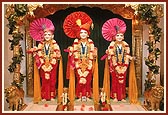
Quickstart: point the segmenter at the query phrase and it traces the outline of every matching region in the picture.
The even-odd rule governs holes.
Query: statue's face
[[[115,37],[117,42],[118,40],[119,42],[123,40],[124,38],[124,34],[122,33],[118,33],[118,35],[117,33]]]
[[[85,30],[81,29],[80,34],[80,38],[83,39],[87,38],[88,36],[88,32]]]
[[[52,32],[50,31],[45,31],[44,34],[44,39],[47,41],[51,40],[53,37],[54,36]]]

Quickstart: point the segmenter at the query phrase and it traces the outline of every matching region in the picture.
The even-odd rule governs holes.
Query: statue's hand
[[[37,47],[35,45],[34,47],[29,49],[28,51],[27,49],[27,53],[32,53],[37,51]]]

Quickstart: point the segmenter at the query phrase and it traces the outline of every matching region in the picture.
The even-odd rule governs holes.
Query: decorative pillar
[[[20,66],[21,68],[20,64],[21,63],[17,64],[16,63],[16,68],[14,70],[13,81],[17,84],[21,83],[20,82]],[[21,46],[20,48],[20,44],[19,44],[15,46],[14,45],[13,56],[14,57],[18,57],[20,54],[19,49],[20,51]]]
[[[9,39],[10,44],[11,42],[10,49],[11,50],[13,50],[13,54],[12,61],[8,68],[9,72],[12,73],[13,73],[13,82],[12,82],[10,87],[6,88],[5,89],[5,94],[6,99],[9,104],[9,109],[13,111],[15,111],[23,109],[26,105],[25,103],[24,105],[24,92],[23,87],[24,75],[20,73],[21,67],[21,65],[20,65],[24,55],[23,56],[23,51],[21,46],[20,44],[20,40],[23,40],[23,35],[20,31],[19,28],[22,27],[23,23],[24,16],[26,15],[27,10],[26,5],[22,4],[9,4],[11,5],[7,5],[6,10],[5,18],[7,18],[9,23],[8,26],[9,30],[8,34],[11,35],[12,35],[13,39]],[[12,102],[15,101],[15,103]]]
[[[27,77],[26,82],[27,91],[26,89],[27,95],[27,96],[32,97],[33,97],[34,93],[34,90],[31,89],[34,89],[34,67],[33,54],[31,53],[26,53],[26,73]],[[26,23],[26,27],[25,30],[27,34],[26,35],[26,50],[32,48],[33,46],[33,39],[30,37],[29,32],[29,21],[27,19]]]
[[[134,32],[134,38],[133,36],[134,40],[134,43],[136,46],[134,51],[134,55],[132,55],[136,57],[135,62],[135,67],[136,69],[135,70],[137,83],[138,93],[139,98],[142,94],[142,27],[140,26],[136,26],[136,28]]]
[[[132,26],[133,30],[132,28],[132,56],[136,58],[135,61],[135,70],[137,83],[138,93],[139,98],[142,94],[142,42],[143,42],[142,40],[143,36],[142,38],[143,34],[143,27],[139,21],[138,18],[139,17],[135,14],[133,19]]]
[[[148,71],[146,76],[145,85],[145,90],[150,88],[156,85],[156,76],[160,77],[159,71],[160,67],[160,66],[156,64],[156,60],[160,57],[158,57],[160,54],[161,53],[160,48],[158,48],[157,49],[156,44],[160,42],[160,39],[162,35],[162,30],[158,25],[159,22],[161,17],[163,17],[163,9],[161,4],[141,4],[138,6],[137,13],[138,11],[139,20],[143,23],[141,24],[145,24],[149,26],[149,41],[146,41],[145,45],[149,46],[148,47],[149,54],[148,57],[145,57],[145,63],[148,67]]]

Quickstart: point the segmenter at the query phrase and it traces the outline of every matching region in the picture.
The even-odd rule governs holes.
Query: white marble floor
[[[34,104],[33,101],[33,99],[31,98],[25,98],[25,101],[28,106],[24,109],[24,112],[31,112],[35,113],[38,112],[42,113],[49,112],[53,113],[52,112],[56,113],[57,112],[56,110],[57,104],[56,106],[56,101],[54,102],[47,102],[38,104]],[[135,112],[139,111],[143,112],[147,111],[140,105],[142,104],[129,104],[128,101],[124,103],[123,102],[119,102],[115,103],[111,101],[111,106],[113,110],[112,112]],[[79,111],[80,109],[78,108],[80,108],[79,104],[75,106],[75,111]],[[91,105],[87,105],[87,107],[88,109],[86,109],[86,111],[88,110],[90,109],[89,108],[93,108],[93,106]],[[92,110],[88,112],[93,112],[93,110]],[[74,103],[78,103],[77,101]]]

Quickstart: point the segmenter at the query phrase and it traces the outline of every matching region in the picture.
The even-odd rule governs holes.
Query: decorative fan
[[[80,25],[86,24],[87,23],[91,21],[92,23],[92,20],[86,13],[81,11],[76,11],[78,12],[74,12],[68,15],[65,19],[63,24],[63,28],[66,35],[71,38],[75,38],[77,37],[76,33],[80,31]]]
[[[108,20],[103,24],[102,29],[102,34],[105,40],[110,41],[112,41],[114,36],[118,33],[117,32],[125,33],[126,29],[126,25],[124,21],[117,18],[113,18]]]
[[[29,28],[30,35],[33,39],[37,41],[41,41],[43,39],[42,35],[43,36],[45,28],[46,29],[53,31],[55,30],[53,29],[55,29],[53,24],[52,21],[46,18],[41,18],[34,20],[30,25],[30,30]]]

